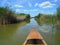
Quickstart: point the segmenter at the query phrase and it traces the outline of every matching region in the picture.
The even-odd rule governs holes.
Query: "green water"
[[[56,24],[52,25],[54,24],[44,24],[40,25],[36,22],[37,21],[32,18],[30,21],[31,22],[24,22],[17,24],[3,25],[1,26],[0,24],[0,45],[23,45],[24,42],[27,36],[31,30],[31,29],[36,28],[40,33],[41,34],[48,45],[60,45],[60,30],[57,30],[57,28]]]

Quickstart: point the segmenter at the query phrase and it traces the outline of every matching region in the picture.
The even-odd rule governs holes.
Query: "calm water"
[[[48,45],[60,45],[60,30],[57,30],[57,27],[55,23],[55,25],[51,24],[45,24],[39,25],[34,19],[33,17],[30,21],[31,22],[24,22],[17,24],[6,25],[0,26],[0,45],[23,45],[24,42],[27,36],[31,30],[31,29],[36,28],[40,33],[41,34]]]

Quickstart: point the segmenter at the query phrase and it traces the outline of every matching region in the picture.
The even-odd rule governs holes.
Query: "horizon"
[[[0,7],[3,7],[8,6],[9,7],[17,13],[21,13],[30,14],[31,17],[33,17],[37,15],[39,14],[37,13],[50,14],[56,14],[56,10],[57,8],[60,4],[59,0],[0,0],[0,4],[1,2]]]

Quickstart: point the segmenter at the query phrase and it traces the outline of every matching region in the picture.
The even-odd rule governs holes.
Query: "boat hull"
[[[32,29],[32,30],[28,36],[26,40],[23,45],[47,45],[47,44],[44,40],[40,33],[35,29]]]

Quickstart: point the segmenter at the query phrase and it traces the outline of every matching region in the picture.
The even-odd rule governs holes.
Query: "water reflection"
[[[54,25],[52,21],[52,24],[50,21],[49,23],[43,22],[43,23],[40,21],[36,20],[36,21],[39,26],[39,31],[43,37],[45,41],[46,41],[48,45],[57,45],[56,42],[55,36],[57,31],[57,24],[55,22]]]
[[[57,25],[58,23],[57,28],[58,29],[55,36],[57,45],[60,45],[60,20],[57,20]]]
[[[18,29],[18,28],[23,26],[27,24],[28,23],[30,23],[25,21],[17,24],[15,24],[4,25],[0,25],[0,45],[15,45],[16,44],[13,36],[14,36],[14,35]]]
[[[0,39],[3,38],[1,39],[6,38],[10,37],[9,38],[12,36],[10,35],[12,35],[16,32],[19,26],[21,27],[22,26],[26,25],[28,23],[24,21],[25,22],[18,23],[20,24],[16,24],[6,25],[1,25],[0,28]]]

